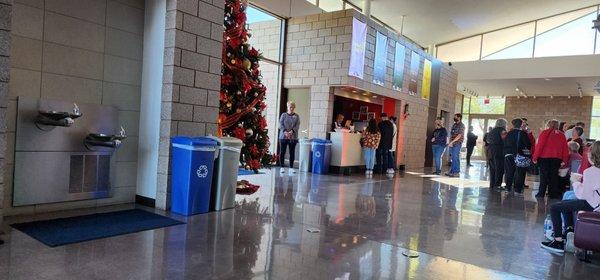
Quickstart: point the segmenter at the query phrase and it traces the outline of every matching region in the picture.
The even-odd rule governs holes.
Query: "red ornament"
[[[233,132],[233,136],[236,138],[240,139],[240,140],[244,141],[246,136],[245,130],[241,127],[236,127]]]

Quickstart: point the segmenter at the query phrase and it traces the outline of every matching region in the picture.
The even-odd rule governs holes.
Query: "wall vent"
[[[70,160],[70,172],[69,193],[88,193],[100,191],[109,191],[110,187],[110,155],[71,155]]]

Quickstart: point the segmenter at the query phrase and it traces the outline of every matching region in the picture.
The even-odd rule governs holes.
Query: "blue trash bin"
[[[172,170],[171,183],[172,187],[171,204],[171,211],[175,213],[187,216],[202,213],[207,213],[209,209],[214,162],[216,157],[217,146],[217,142],[213,139],[202,137],[198,138],[182,137],[174,137],[172,140]]]
[[[320,139],[313,139],[312,144],[312,172],[319,174],[326,174],[328,171],[330,162],[331,154],[331,147],[332,143],[330,140]]]

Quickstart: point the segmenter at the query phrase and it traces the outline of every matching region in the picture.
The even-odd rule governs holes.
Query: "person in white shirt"
[[[573,134],[574,128],[572,128],[565,131],[565,136],[568,140],[569,139],[573,138]],[[585,123],[581,122],[577,122],[575,126],[576,127],[586,128],[585,127]],[[583,140],[587,139],[585,134],[584,132],[581,136],[580,134],[580,138],[585,139]]]
[[[551,216],[553,227],[554,239],[547,242],[542,242],[542,248],[555,253],[564,253],[565,241],[566,236],[569,232],[573,232],[573,227],[574,223],[573,218],[574,213],[581,211],[591,211],[600,212],[600,141],[595,141],[591,148],[588,159],[592,165],[583,172],[583,183],[581,180],[581,175],[571,174],[572,186],[577,199],[573,200],[566,200],[555,203],[551,207]],[[564,218],[565,232],[563,232],[562,221],[563,216]]]
[[[393,171],[395,174],[396,164],[396,158],[397,138],[397,126],[396,121],[397,123],[397,118],[393,116],[389,119],[393,126],[393,136],[392,147],[389,151],[388,156],[388,168],[389,166],[388,173],[389,173]]]

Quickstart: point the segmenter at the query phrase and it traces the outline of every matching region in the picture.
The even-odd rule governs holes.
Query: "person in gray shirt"
[[[281,168],[280,173],[285,173],[285,156],[287,148],[289,147],[289,173],[293,174],[297,172],[293,168],[295,157],[295,147],[298,141],[298,132],[300,125],[300,119],[299,115],[295,113],[296,104],[291,101],[287,101],[287,112],[283,113],[280,118],[279,123],[279,139],[280,149],[279,160]]]

